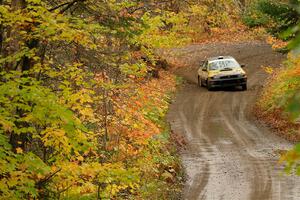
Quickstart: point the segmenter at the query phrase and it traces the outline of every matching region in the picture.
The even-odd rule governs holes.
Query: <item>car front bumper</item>
[[[229,79],[211,79],[209,80],[211,88],[212,87],[224,87],[239,86],[246,85],[247,83],[247,78],[233,78]]]

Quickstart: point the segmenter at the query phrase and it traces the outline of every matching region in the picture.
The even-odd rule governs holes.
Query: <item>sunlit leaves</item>
[[[168,47],[181,45],[189,41],[189,38],[187,38],[182,34],[186,30],[184,24],[187,23],[187,18],[183,13],[177,14],[177,15],[171,12],[166,12],[161,16],[159,15],[152,18],[151,14],[147,13],[141,18],[148,27],[143,32],[137,39],[140,42],[145,44],[150,47]],[[171,25],[171,29],[167,27]]]
[[[121,70],[124,74],[129,75],[133,75],[139,77],[143,77],[145,76],[147,72],[147,68],[146,63],[140,62],[142,63],[136,63],[131,65],[126,63],[127,64],[125,64],[121,66]]]
[[[272,67],[268,66],[261,66],[265,72],[269,74],[273,74],[274,73],[274,69]]]

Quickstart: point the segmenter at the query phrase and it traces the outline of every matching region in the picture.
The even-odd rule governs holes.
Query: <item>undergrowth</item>
[[[284,64],[284,66],[274,71],[272,70],[268,72],[272,75],[269,80],[262,93],[261,97],[257,103],[257,110],[256,115],[261,118],[269,125],[277,130],[280,134],[280,135],[289,140],[295,142],[300,141],[300,137],[298,119],[293,116],[295,116],[292,111],[297,111],[297,108],[293,107],[293,101],[295,97],[299,91],[300,87],[300,58],[298,57],[289,56],[288,60]]]

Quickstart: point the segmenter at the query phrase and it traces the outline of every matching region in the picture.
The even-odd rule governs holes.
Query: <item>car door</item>
[[[199,77],[203,76],[202,75],[202,70],[205,63],[205,61],[201,61],[199,64],[199,67],[197,72]]]
[[[201,75],[200,76],[202,81],[205,82],[207,80],[208,74],[208,61],[205,61],[204,65],[202,67],[201,71]]]

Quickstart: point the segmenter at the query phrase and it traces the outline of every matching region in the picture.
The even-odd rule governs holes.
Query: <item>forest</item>
[[[227,39],[236,40],[270,37],[275,50],[286,52],[296,51],[300,44],[298,1],[284,2],[277,0],[240,1],[232,0],[172,0],[168,1],[154,0],[0,0],[0,199],[174,199],[180,196],[184,180],[184,174],[174,138],[165,117],[177,87],[183,81],[171,72],[172,65],[157,53],[159,49],[167,49],[197,42],[199,43]],[[275,109],[293,116],[282,120],[283,124],[292,124],[293,131],[300,127],[297,123],[300,113],[300,81],[299,58],[291,56],[287,63],[289,71],[272,73],[272,79],[258,103],[264,119],[273,115]],[[287,153],[282,159],[291,171],[298,162],[300,157],[300,145],[295,150]]]

